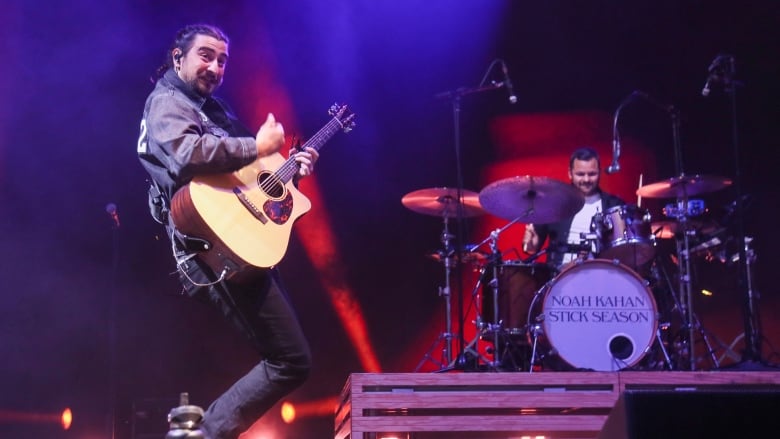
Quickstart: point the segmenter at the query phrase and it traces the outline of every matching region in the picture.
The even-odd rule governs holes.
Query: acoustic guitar
[[[171,217],[180,233],[198,238],[204,242],[204,249],[199,255],[216,274],[222,273],[225,279],[235,278],[259,268],[272,267],[280,262],[287,250],[292,226],[296,220],[311,209],[311,202],[294,186],[293,177],[298,173],[298,166],[293,157],[284,158],[279,152],[259,158],[249,165],[231,173],[197,176],[174,194],[171,204]],[[311,147],[318,150],[339,131],[349,132],[354,126],[355,115],[349,111],[346,105],[334,104],[327,113],[332,117],[328,123],[297,149]]]

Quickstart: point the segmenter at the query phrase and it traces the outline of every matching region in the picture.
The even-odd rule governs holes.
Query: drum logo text
[[[545,313],[545,318],[552,322],[603,323],[644,323],[651,322],[653,318],[652,311],[644,298],[625,296],[615,296],[584,295],[580,296],[552,296],[549,309]]]

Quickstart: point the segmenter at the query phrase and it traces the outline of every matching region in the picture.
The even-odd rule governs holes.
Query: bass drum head
[[[579,262],[566,268],[547,286],[542,305],[542,315],[537,317],[537,321],[541,320],[543,332],[553,351],[562,360],[574,368],[602,371],[616,371],[632,367],[644,357],[653,343],[658,325],[657,308],[654,297],[646,282],[634,271],[614,260],[593,259]]]

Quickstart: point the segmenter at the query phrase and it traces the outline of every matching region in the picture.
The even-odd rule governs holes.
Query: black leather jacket
[[[180,79],[170,68],[158,81],[146,101],[141,122],[137,151],[141,163],[150,175],[165,201],[171,200],[174,193],[198,174],[233,172],[256,160],[257,154],[254,135],[240,123],[226,104],[217,98],[205,98],[199,95]]]

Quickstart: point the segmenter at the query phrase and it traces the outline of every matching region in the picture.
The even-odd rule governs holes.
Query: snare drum
[[[658,326],[658,315],[655,299],[646,282],[637,273],[613,260],[593,259],[579,262],[566,268],[545,287],[541,313],[534,320],[541,323],[542,334],[552,352],[573,368],[591,369],[597,371],[616,371],[636,365],[650,351]]]
[[[597,249],[596,254],[598,258],[607,259],[614,259],[634,269],[652,260],[655,255],[655,248],[654,237],[651,231],[651,216],[647,210],[634,205],[622,205],[610,208],[605,212],[600,212],[593,216],[591,223],[591,229],[596,235],[597,240],[596,245]]]

